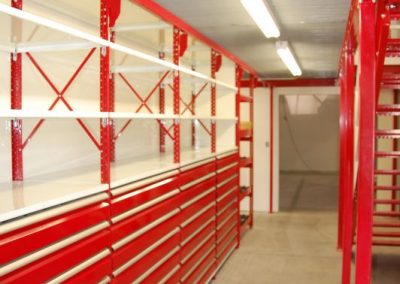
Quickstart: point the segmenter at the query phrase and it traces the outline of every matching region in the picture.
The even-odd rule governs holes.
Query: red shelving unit
[[[244,91],[241,85],[243,81],[243,70],[239,67],[237,67],[236,74],[236,84],[238,88],[238,92],[236,101],[237,103],[236,109],[239,119],[237,129],[237,144],[239,148],[239,153],[241,153],[241,149],[245,148],[244,153],[247,149],[247,156],[241,156],[239,162],[241,173],[241,175],[247,175],[247,182],[241,179],[240,184],[241,185],[239,195],[240,204],[242,204],[248,200],[248,211],[241,210],[240,217],[240,234],[241,236],[249,229],[253,227],[253,207],[254,169],[253,163],[254,149],[253,143],[254,133],[253,127],[254,125],[254,108],[253,108],[255,84],[255,77],[250,74],[248,90],[249,90],[247,95],[243,94]],[[241,105],[248,107],[248,119],[244,121],[251,126],[244,129],[241,128],[241,121],[243,121],[243,114],[241,114]]]
[[[240,190],[239,174],[244,162],[240,160],[236,139],[252,142],[252,133],[237,133],[238,117],[233,110],[237,103],[234,65],[252,72],[245,64],[152,1],[129,1],[124,4],[129,13],[120,10],[120,2],[100,0],[96,9],[81,11],[95,18],[89,32],[22,11],[22,0],[11,1],[13,8],[0,3],[0,13],[13,33],[29,37],[14,36],[6,55],[10,59],[10,109],[0,112],[0,118],[10,122],[10,180],[2,184],[0,215],[0,249],[1,283],[29,282],[110,283],[144,282],[149,283],[208,283],[238,245],[242,229],[251,226],[252,217],[241,227],[239,202],[245,197],[252,198],[252,182],[247,191]],[[47,128],[51,121],[64,119],[76,123],[94,151],[88,155],[79,139],[71,150],[60,141],[58,145],[42,144],[41,149],[58,151],[52,156],[45,152],[33,155],[37,162],[59,158],[79,148],[76,160],[66,160],[57,172],[53,169],[31,178],[25,146],[31,146],[37,137],[50,143],[53,139],[42,139],[41,131],[68,137],[69,133],[64,128]],[[29,83],[46,84],[36,93],[50,93],[51,102],[43,110],[21,104],[28,97],[21,88],[29,77],[24,72],[31,67],[36,76]],[[149,54],[134,48],[137,33],[147,33],[148,29],[157,31],[157,44],[150,43]],[[74,42],[40,42],[44,34],[48,35],[52,31]],[[220,114],[217,107],[220,96],[232,104],[232,114]],[[188,54],[187,47],[206,47],[204,54]],[[84,155],[95,156],[95,162],[76,166]],[[133,13],[146,15],[152,21],[145,26]],[[50,64],[34,52],[52,52]],[[93,110],[85,109],[86,95],[92,95]],[[229,74],[229,83],[218,79],[222,71]],[[197,56],[203,62],[204,69],[196,71]],[[74,69],[64,85],[58,86],[70,69]],[[252,170],[252,158],[247,158],[244,166]],[[221,143],[218,130],[223,130],[226,142]],[[250,97],[241,97],[242,102],[252,103],[252,92]],[[72,7],[82,7],[82,2],[69,2]],[[68,57],[82,56],[78,63]],[[63,64],[77,65],[68,70]],[[51,11],[58,6],[49,2]],[[87,71],[95,74],[86,79]],[[43,33],[36,40],[37,30]],[[58,68],[65,72],[56,73]]]

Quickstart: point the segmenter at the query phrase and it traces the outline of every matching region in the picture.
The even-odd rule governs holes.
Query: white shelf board
[[[141,119],[179,119],[179,115],[161,114],[141,113],[121,112],[112,112],[108,115],[110,115],[110,118],[118,119],[122,118]]]
[[[100,180],[100,172],[97,164],[89,167],[71,169],[66,171],[50,173],[27,178],[22,182],[6,182],[0,183],[0,223],[39,211],[63,204],[99,193],[108,191],[108,186],[95,182]],[[139,157],[118,161],[111,166],[111,176],[112,177],[111,188],[121,186],[167,172],[176,169],[180,166],[184,166],[229,152],[237,151],[237,147],[224,147],[218,149],[217,153],[211,153],[209,149],[181,150],[181,164],[173,164],[173,154],[154,155],[145,157]]]
[[[114,66],[111,68],[111,72],[114,73],[124,73],[122,74],[131,73],[156,73],[166,71],[171,69],[164,67],[166,66],[154,65],[147,65],[145,66]]]
[[[63,51],[80,50],[89,49],[99,47],[99,45],[88,41],[80,40],[81,41],[75,40],[59,42],[42,42],[20,43],[16,44],[15,49],[16,53],[24,53],[31,52],[29,53],[38,52],[54,52]]]
[[[126,32],[137,31],[156,30],[171,29],[172,27],[171,25],[161,21],[157,22],[145,23],[125,24],[117,25],[111,29],[113,30],[111,31],[118,32]]]
[[[184,115],[182,116],[170,114],[162,114],[121,112],[109,112],[77,111],[43,111],[21,110],[0,109],[0,118],[7,118],[11,119],[20,118],[33,118],[38,119],[42,118],[51,119],[78,118],[96,119],[97,118],[107,118],[120,119],[124,118],[135,119],[153,119],[170,120],[174,119],[183,120],[193,120],[197,119],[202,120],[230,120],[235,121],[238,119],[235,117],[222,117],[208,116],[198,115],[194,116],[190,115]]]
[[[108,47],[113,50],[119,52],[139,58],[165,67],[171,69],[176,70],[189,75],[206,80],[220,86],[222,86],[236,91],[238,89],[235,86],[213,79],[201,73],[197,72],[185,67],[179,66],[167,61],[158,58],[137,50],[118,44],[112,42],[91,34],[74,28],[69,26],[22,10],[16,9],[4,4],[0,4],[0,12],[21,19],[62,32],[62,33],[71,35],[81,39],[86,40],[94,44],[104,47]]]
[[[10,109],[4,110],[0,109],[0,118],[52,118],[56,119],[69,118],[107,118],[110,114],[106,112],[80,111],[43,111],[21,110],[8,110]]]
[[[63,204],[98,193],[108,191],[108,185],[102,185],[95,180],[100,180],[99,172],[93,167],[77,169],[69,171],[58,172],[34,177],[28,177],[22,182],[6,182],[0,183],[0,222],[2,222],[56,206]]]

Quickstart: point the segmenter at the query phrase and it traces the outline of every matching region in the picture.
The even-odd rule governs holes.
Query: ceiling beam
[[[276,80],[267,80],[257,81],[256,83],[256,87],[322,87],[337,86],[338,84],[337,78],[324,78],[322,79],[298,79]],[[241,87],[245,88],[250,86],[250,81],[248,80],[243,80],[241,83]]]

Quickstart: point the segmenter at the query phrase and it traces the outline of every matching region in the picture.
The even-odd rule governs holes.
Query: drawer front
[[[235,227],[231,229],[231,230],[221,241],[221,242],[217,244],[217,257],[221,257],[222,254],[226,249],[232,242],[232,240],[236,241],[237,233],[237,228]]]
[[[215,229],[216,224],[215,220],[212,220],[202,228],[199,230],[198,234],[194,235],[193,238],[188,239],[184,242],[181,243],[181,248],[182,246],[181,252],[182,260],[184,261],[193,254],[204,241],[204,240],[208,240],[210,238],[215,238],[216,228]]]
[[[111,202],[111,212],[112,218],[122,214],[127,214],[128,211],[132,214],[139,211],[150,207],[163,202],[165,200],[179,193],[179,180],[178,176],[172,176],[172,177],[154,182],[138,188],[133,188],[130,192],[114,197]]]
[[[0,267],[8,263],[46,247],[105,221],[108,219],[109,207],[106,194],[92,198],[88,198],[87,202],[84,200],[66,205],[61,207],[32,215],[13,222],[16,224],[20,223],[21,227],[17,229],[8,231],[0,236]],[[8,227],[13,225],[10,221],[10,224],[6,224],[0,225],[0,231],[6,231]],[[65,206],[65,213],[50,217],[53,211],[62,211]],[[75,208],[76,203],[78,208],[81,204],[83,207],[68,211],[70,207]]]
[[[179,195],[143,211],[130,217],[126,218],[119,222],[115,219],[112,220],[114,224],[112,227],[112,243],[115,243],[132,234],[144,228],[149,224],[159,221],[160,222],[165,221],[162,219],[168,219],[173,216],[179,214],[180,197]]]
[[[202,283],[207,284],[205,283],[210,283],[211,280],[216,273],[217,271],[217,262],[213,262],[210,267],[202,277],[199,281],[198,283]]]
[[[235,175],[231,177],[223,182],[218,184],[217,187],[217,196],[218,198],[225,194],[228,191],[234,187],[239,185],[239,180],[238,175]]]
[[[224,221],[224,225],[220,227],[217,231],[217,242],[220,243],[227,235],[230,231],[234,228],[238,229],[238,218],[236,213],[225,222]]]
[[[215,204],[215,189],[210,189],[210,191],[203,197],[192,204],[188,207],[184,208],[181,207],[182,224],[184,224],[191,221],[191,219],[195,218],[196,214],[200,214],[198,213],[205,208],[210,206],[211,204]]]
[[[237,238],[235,237],[226,245],[225,249],[222,252],[217,258],[217,263],[218,267],[222,265],[226,260],[226,259],[232,251],[236,248],[237,244]]]
[[[187,207],[192,203],[193,203],[197,200],[199,200],[202,196],[202,194],[204,194],[209,190],[213,188],[215,188],[215,179],[216,178],[212,177],[203,182],[187,189],[187,190],[182,191],[181,196],[182,194],[182,206],[183,208]]]
[[[230,166],[224,168],[217,171],[217,184],[218,184],[234,176],[239,174],[239,164],[235,163],[237,164],[228,165]]]
[[[88,283],[99,283],[106,278],[111,279],[110,277],[112,268],[112,264],[110,255],[111,253],[108,256],[98,261],[86,268],[82,271],[75,274],[70,278],[62,282],[66,284],[68,283],[73,284]]]
[[[237,153],[235,153],[233,154],[223,158],[217,159],[217,169],[220,169],[225,167],[229,165],[234,163],[238,163],[239,161],[239,154]]]
[[[0,283],[42,283],[47,282],[63,274],[87,261],[98,254],[108,249],[110,236],[109,235],[108,223],[96,226],[98,228],[92,228],[61,242],[34,253],[24,258],[18,260],[11,265],[7,265],[0,268]],[[15,270],[13,270],[13,265],[17,267],[19,263],[30,262]],[[104,275],[109,275],[111,271],[109,269],[104,271]]]
[[[237,206],[233,207],[233,206],[231,207],[223,213],[221,215],[217,216],[217,230],[219,229],[226,224],[231,217],[232,219],[232,216],[236,216],[237,219],[239,219]]]
[[[132,235],[128,236],[120,243],[114,244],[113,247],[114,251],[113,255],[113,259],[114,269],[117,269],[121,267],[132,259],[136,257],[144,251],[150,252],[152,247],[156,247],[158,242],[162,241],[163,238],[168,238],[168,234],[169,234],[177,229],[180,223],[179,214],[177,214],[159,224],[154,226],[150,223],[147,230],[143,232],[137,232]]]
[[[200,249],[199,247],[188,259],[184,259],[187,260],[182,264],[181,273],[182,275],[186,275],[198,262],[203,257],[209,252],[211,248],[215,247],[215,238],[208,238],[208,239],[205,243],[201,243]]]
[[[216,171],[216,165],[214,161],[189,170],[187,170],[182,172],[180,176],[181,180],[181,184],[184,185],[193,181]]]
[[[179,279],[178,275],[175,276],[179,270],[179,262],[180,258],[179,251],[177,251],[173,256],[166,260],[165,261],[161,266],[153,271],[148,271],[149,276],[145,278],[144,279],[142,283],[165,283],[165,282],[173,280],[174,276],[177,281],[171,283],[178,283]]]
[[[192,235],[196,233],[198,230],[200,228],[211,220],[215,219],[216,210],[214,205],[198,216],[191,222],[185,226],[182,226],[182,240],[184,241],[188,238],[192,237]]]
[[[153,249],[148,253],[145,251],[143,252],[144,256],[138,256],[132,259],[122,267],[114,271],[113,273],[115,277],[114,280],[115,283],[122,283],[141,282],[159,268],[170,259],[177,253],[179,252],[179,247],[180,237],[179,230],[176,230],[169,238],[163,242]]]
[[[213,246],[198,262],[191,270],[188,274],[184,275],[182,279],[181,278],[182,283],[199,283],[199,281],[207,272],[211,266],[216,264],[216,255],[215,246]]]
[[[238,188],[236,185],[223,195],[217,199],[217,210],[220,211],[233,201],[237,201],[239,192],[238,193]]]

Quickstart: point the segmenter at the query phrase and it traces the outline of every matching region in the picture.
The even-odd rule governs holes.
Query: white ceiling
[[[339,55],[347,18],[350,0],[267,0],[279,24],[281,32],[280,39],[289,41],[303,71],[303,78],[320,78],[337,77]],[[290,73],[278,57],[275,50],[274,39],[266,39],[247,13],[238,0],[154,0],[215,41],[249,64],[264,78],[285,78],[290,77]]]

